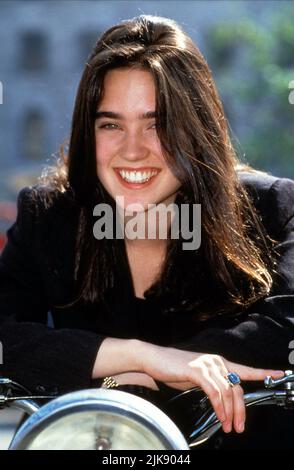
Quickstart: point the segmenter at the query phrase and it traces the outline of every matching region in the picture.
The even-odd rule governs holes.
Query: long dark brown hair
[[[167,163],[182,185],[175,203],[201,203],[202,217],[202,246],[194,252],[181,250],[182,240],[168,240],[167,255],[160,275],[145,295],[162,303],[163,311],[194,311],[201,320],[213,315],[234,312],[248,306],[269,293],[272,283],[270,258],[271,242],[265,233],[248,195],[238,176],[238,159],[230,140],[227,121],[209,68],[203,56],[193,42],[174,21],[162,17],[140,16],[111,27],[98,40],[86,64],[78,89],[73,116],[71,137],[69,142],[68,157],[51,178],[61,190],[67,186],[71,188],[80,207],[80,213],[75,266],[77,296],[87,302],[99,301],[115,283],[116,263],[119,247],[116,240],[96,240],[93,236],[93,206],[99,202],[112,202],[97,177],[96,166],[94,123],[96,111],[103,94],[104,75],[110,70],[121,67],[139,67],[149,71],[154,78],[156,94],[157,131]]]

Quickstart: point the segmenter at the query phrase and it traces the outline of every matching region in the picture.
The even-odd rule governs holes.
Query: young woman
[[[241,381],[262,380],[266,375],[281,376],[283,369],[288,368],[289,342],[294,338],[293,315],[293,222],[294,182],[285,178],[279,179],[240,165],[230,141],[226,119],[209,68],[196,46],[174,21],[162,18],[142,16],[111,27],[99,39],[85,67],[76,98],[68,156],[36,187],[24,189],[19,195],[17,221],[8,232],[8,242],[0,260],[0,339],[3,345],[2,373],[36,391],[41,389],[49,393],[57,387],[60,393],[103,383],[103,378],[111,376],[110,383],[143,385],[156,390],[162,383],[180,391],[199,385],[209,397],[225,432],[244,430],[245,411]],[[149,205],[165,207],[172,204],[180,209],[185,205],[201,204],[201,244],[196,250],[183,250],[183,232],[176,238],[171,238],[171,219],[168,226],[168,237],[140,238],[97,237],[93,227],[97,219],[93,215],[94,207],[103,203],[124,215],[130,205],[136,205],[136,211],[148,226]],[[49,311],[54,327],[46,322]]]

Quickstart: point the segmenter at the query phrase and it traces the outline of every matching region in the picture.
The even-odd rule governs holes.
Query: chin
[[[128,209],[132,211],[137,213],[144,212],[149,209],[151,209],[147,206],[152,204],[152,205],[156,204],[154,202],[137,199],[124,197],[124,202],[122,205],[119,200],[118,202],[117,202],[119,206],[125,210]]]

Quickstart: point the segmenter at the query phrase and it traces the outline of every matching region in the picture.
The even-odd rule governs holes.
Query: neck
[[[130,240],[132,239],[125,238],[125,246],[133,251],[136,250],[152,251],[156,250],[157,252],[161,251],[165,253],[167,245],[167,240],[163,239],[136,239]]]
[[[132,212],[125,211],[122,218],[120,220],[121,227],[123,227],[124,235],[129,245],[135,244],[143,247],[147,246],[154,247],[165,246],[170,235],[170,230],[173,218],[175,214],[174,209],[171,205],[167,208],[166,204],[160,204],[146,211]]]

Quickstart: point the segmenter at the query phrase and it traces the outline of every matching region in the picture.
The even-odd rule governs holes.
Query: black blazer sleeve
[[[0,259],[0,339],[3,350],[3,363],[0,367],[0,375],[8,377],[21,383],[32,390],[38,390],[41,385],[49,393],[57,387],[59,392],[63,392],[83,388],[89,388],[92,384],[91,375],[95,359],[100,345],[104,337],[89,331],[74,329],[64,329],[56,330],[47,326],[47,314],[50,309],[47,299],[42,276],[37,267],[34,254],[35,247],[32,242],[34,229],[36,221],[36,208],[31,202],[30,189],[26,188],[20,192],[18,199],[18,214],[16,222],[8,231],[8,241]]]
[[[252,185],[252,195],[259,210],[264,224],[271,236],[279,242],[276,251],[280,254],[273,285],[269,296],[257,302],[246,311],[229,320],[220,321],[217,326],[211,325],[204,329],[198,334],[183,342],[174,344],[172,346],[187,350],[218,354],[222,355],[229,360],[257,367],[288,369],[294,368],[294,364],[290,362],[290,342],[294,340],[294,181],[286,178],[281,178],[275,180],[265,192],[261,185]]]

